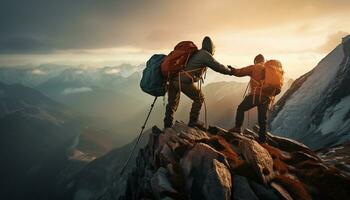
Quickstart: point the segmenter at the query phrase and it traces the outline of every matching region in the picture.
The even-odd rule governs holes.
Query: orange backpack
[[[176,45],[173,51],[168,55],[165,58],[161,65],[161,70],[164,77],[168,77],[176,75],[180,71],[185,69],[187,63],[191,55],[193,55],[198,49],[196,45],[191,41],[182,41]]]
[[[284,79],[283,76],[284,72],[283,71],[281,62],[277,60],[269,60],[264,64],[265,78],[262,87],[262,91],[263,89],[264,93],[271,95],[269,96],[274,96],[278,95],[281,91],[283,84]]]

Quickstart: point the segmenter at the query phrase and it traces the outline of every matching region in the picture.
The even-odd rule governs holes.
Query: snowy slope
[[[293,138],[303,142],[313,148],[319,148],[332,145],[346,141],[350,138],[350,93],[349,89],[350,69],[350,54],[349,50],[350,42],[349,36],[319,63],[313,70],[299,79],[300,84],[294,84],[286,94],[287,96],[277,103],[278,108],[276,112],[272,114],[272,120],[270,124],[270,128],[273,133]]]

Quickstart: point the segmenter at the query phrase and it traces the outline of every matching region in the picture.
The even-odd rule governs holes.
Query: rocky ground
[[[350,142],[347,142],[340,145],[332,146],[334,147],[324,148],[322,149],[317,151],[317,154],[324,162],[337,168],[345,173],[350,176],[350,154],[349,156],[350,148]]]
[[[184,123],[177,122],[174,127],[163,131],[154,126],[146,147],[140,150],[136,159],[136,165],[127,178],[126,192],[120,199],[214,199],[234,199],[238,200],[271,199],[292,199],[297,200],[320,199],[348,199],[350,195],[350,176],[334,167],[330,162],[326,162],[304,145],[289,139],[274,136],[269,134],[268,144],[260,144],[255,141],[257,134],[253,131],[246,130],[243,135],[228,132],[217,127],[210,127],[207,132],[187,127]],[[102,195],[101,199],[110,199],[112,195]],[[109,190],[119,186],[113,185]]]

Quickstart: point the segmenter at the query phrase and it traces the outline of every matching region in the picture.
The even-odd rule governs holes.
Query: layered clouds
[[[333,43],[326,44],[332,34],[349,32],[350,20],[347,13],[350,6],[350,2],[343,0],[279,1],[275,0],[263,1],[254,0],[250,1],[241,1],[227,0],[217,1],[205,0],[201,1],[191,0],[149,0],[145,1],[137,0],[80,0],[70,1],[66,0],[58,1],[32,0],[23,1],[15,0],[1,1],[0,12],[0,64],[23,62],[62,62],[116,64],[112,62],[142,62],[155,52],[168,52],[179,40],[192,40],[199,44],[203,36],[210,35],[217,44],[217,55],[220,59],[233,65],[244,65],[256,52],[263,52],[271,57],[290,58],[290,65],[297,65],[293,59],[307,57],[313,61],[331,47]]]

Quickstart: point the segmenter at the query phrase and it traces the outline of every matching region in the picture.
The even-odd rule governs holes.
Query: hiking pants
[[[181,88],[181,92],[182,92],[193,101],[192,106],[190,113],[190,123],[194,123],[198,121],[201,108],[204,101],[204,97],[202,91],[193,83],[180,83],[177,81],[172,81],[169,83],[168,92],[168,103],[166,107],[166,111],[164,121],[164,126],[165,128],[170,127],[173,125],[173,121],[174,115],[178,107],[180,99],[180,92],[179,83]]]
[[[262,95],[260,100],[259,95],[255,95],[255,100],[253,95],[247,95],[238,107],[237,109],[236,116],[236,124],[235,122],[236,127],[241,127],[243,124],[245,111],[247,111],[256,106],[258,110],[258,123],[260,128],[259,130],[259,134],[264,134],[266,133],[267,123],[267,114],[270,102],[271,101],[269,97]]]

